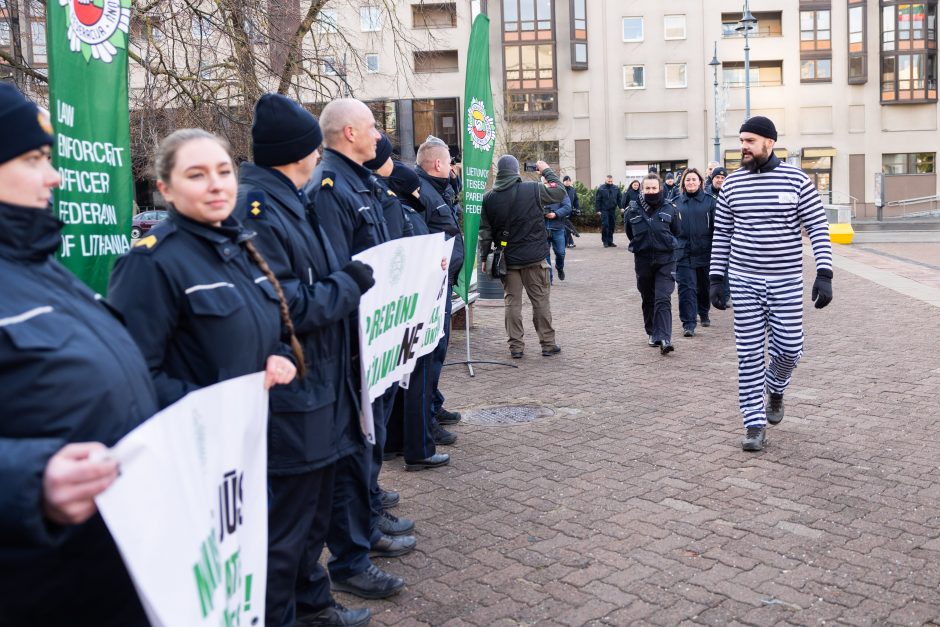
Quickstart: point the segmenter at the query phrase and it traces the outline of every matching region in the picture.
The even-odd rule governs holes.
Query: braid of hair
[[[303,351],[294,329],[285,295],[279,282],[270,268],[267,262],[251,241],[246,241],[243,245],[255,263],[270,282],[278,297],[280,313],[282,322],[289,332],[292,351],[297,365],[297,376],[302,379],[306,374],[305,360]]]

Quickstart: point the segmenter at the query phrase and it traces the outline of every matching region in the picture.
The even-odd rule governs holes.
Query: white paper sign
[[[263,388],[264,373],[256,373],[197,390],[159,413],[123,438],[110,452],[120,462],[120,476],[110,488],[96,498],[97,505],[114,538],[154,627],[198,626],[229,627],[264,625],[267,560],[267,441],[268,394]]]
[[[371,403],[391,386],[413,371],[418,358],[433,351],[442,337],[446,300],[449,296],[447,270],[453,248],[453,239],[446,240],[444,233],[397,239],[366,250],[353,257],[373,267],[376,284],[361,297],[359,327],[362,386],[362,431],[370,442],[374,443],[374,426],[371,413]]]

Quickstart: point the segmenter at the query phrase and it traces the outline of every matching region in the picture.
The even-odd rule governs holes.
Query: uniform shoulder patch
[[[259,219],[265,216],[266,208],[266,193],[260,190],[252,190],[246,194],[246,216],[250,219]]]
[[[335,182],[335,174],[332,172],[324,170],[322,176],[321,184],[320,185],[321,189],[333,189]]]
[[[390,189],[388,189],[387,192],[388,195],[393,197],[397,197],[396,193]]]
[[[131,253],[141,253],[148,254],[152,252],[177,229],[170,220],[164,220],[152,229],[149,233],[132,244]]]

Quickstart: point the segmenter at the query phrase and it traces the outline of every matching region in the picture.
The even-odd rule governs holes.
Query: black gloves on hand
[[[371,287],[375,285],[375,281],[373,277],[373,271],[372,267],[357,260],[352,260],[342,268],[342,271],[349,275],[357,285],[362,293],[368,291]]]
[[[727,307],[727,303],[724,296],[725,282],[725,277],[722,275],[710,275],[709,295],[712,306],[719,310],[725,310]]]
[[[831,270],[823,269],[817,271],[817,276],[812,288],[812,299],[815,303],[815,308],[820,309],[824,308],[831,302],[833,297],[832,286],[832,280],[833,274]]]

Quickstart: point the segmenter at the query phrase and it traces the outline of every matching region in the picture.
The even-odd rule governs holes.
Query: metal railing
[[[857,219],[857,205],[859,200],[847,193],[837,190],[830,190],[826,193],[828,196],[828,204],[838,205],[839,204],[851,204],[852,208],[851,215],[853,219]],[[847,202],[841,202],[841,198],[847,199]]]
[[[937,204],[940,203],[940,195],[929,196],[892,201],[885,203],[885,207],[902,207],[902,216],[892,216],[895,217],[921,217],[936,216],[940,211]],[[914,205],[929,205],[930,209],[919,211],[908,212],[905,208]]]

